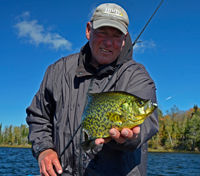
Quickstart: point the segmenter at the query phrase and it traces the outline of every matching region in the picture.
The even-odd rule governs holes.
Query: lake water
[[[25,176],[30,174],[37,175],[39,174],[38,164],[35,158],[33,158],[32,154],[31,149],[27,148],[0,148],[0,176]]]
[[[162,176],[173,175],[182,176],[180,175],[188,176],[192,175],[196,176],[200,176],[200,154],[184,153],[149,153],[147,175],[150,176],[154,175],[155,176]],[[0,148],[0,176],[22,176],[35,175],[39,175],[38,163],[37,163],[36,159],[32,157],[31,149],[21,148]]]
[[[200,176],[200,154],[188,153],[149,153],[148,160],[148,164],[147,175],[150,176],[154,175],[155,176],[180,176]]]

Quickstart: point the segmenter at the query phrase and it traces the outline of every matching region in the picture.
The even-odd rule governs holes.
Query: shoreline
[[[31,148],[31,145],[0,145],[0,148]]]
[[[148,148],[148,152],[151,153],[193,153],[200,154],[200,151],[192,151],[178,150],[165,150],[161,149],[155,150],[157,149],[152,149]],[[0,145],[0,148],[31,148],[31,145]]]
[[[148,149],[148,152],[151,153],[193,153],[200,154],[200,151],[193,151],[179,150],[170,150],[172,149],[168,150],[164,150],[160,149],[161,150],[157,149],[159,150],[153,149]]]

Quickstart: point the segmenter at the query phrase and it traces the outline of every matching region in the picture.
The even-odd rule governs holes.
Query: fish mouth
[[[157,106],[157,103],[153,103],[150,99],[144,107],[144,111],[146,115],[147,115],[153,112]]]
[[[157,107],[158,106],[157,103],[153,103],[152,102],[153,106]]]

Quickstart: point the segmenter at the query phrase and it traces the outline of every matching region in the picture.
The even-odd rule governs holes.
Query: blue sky
[[[70,1],[58,0],[31,0],[27,1],[23,0],[14,1],[8,0],[0,0],[0,91],[0,122],[5,126],[10,125],[19,126],[26,123],[25,119],[26,117],[25,109],[29,106],[40,85],[47,67],[62,57],[79,51],[82,46],[87,42],[85,35],[85,30],[86,24],[90,19],[94,10],[99,4],[109,2],[114,2],[122,6],[128,13],[130,22],[129,29],[133,42],[134,41],[149,19],[161,1],[162,0],[123,0],[108,1],[100,0],[89,0],[85,1],[79,0]],[[200,39],[200,0],[165,0],[139,39],[142,43],[135,45],[133,57],[136,61],[144,65],[156,84],[157,90],[157,97],[160,108],[164,113],[175,105],[181,110],[185,111],[191,109],[196,103],[200,108],[200,95],[199,91],[200,85],[200,81],[199,77],[200,73],[200,49],[199,45]]]

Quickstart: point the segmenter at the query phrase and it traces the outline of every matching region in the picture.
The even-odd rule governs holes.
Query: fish
[[[82,130],[85,136],[85,141],[81,143],[81,146],[84,151],[95,148],[95,142],[94,144],[95,139],[100,138],[106,138],[110,137],[109,131],[112,127],[120,131],[124,128],[128,128],[131,129],[136,126],[142,124],[147,117],[157,108],[157,104],[152,102],[152,100],[148,100],[142,99],[129,93],[121,91],[115,91],[113,92],[93,93],[88,93],[88,103],[82,117],[81,122]]]

